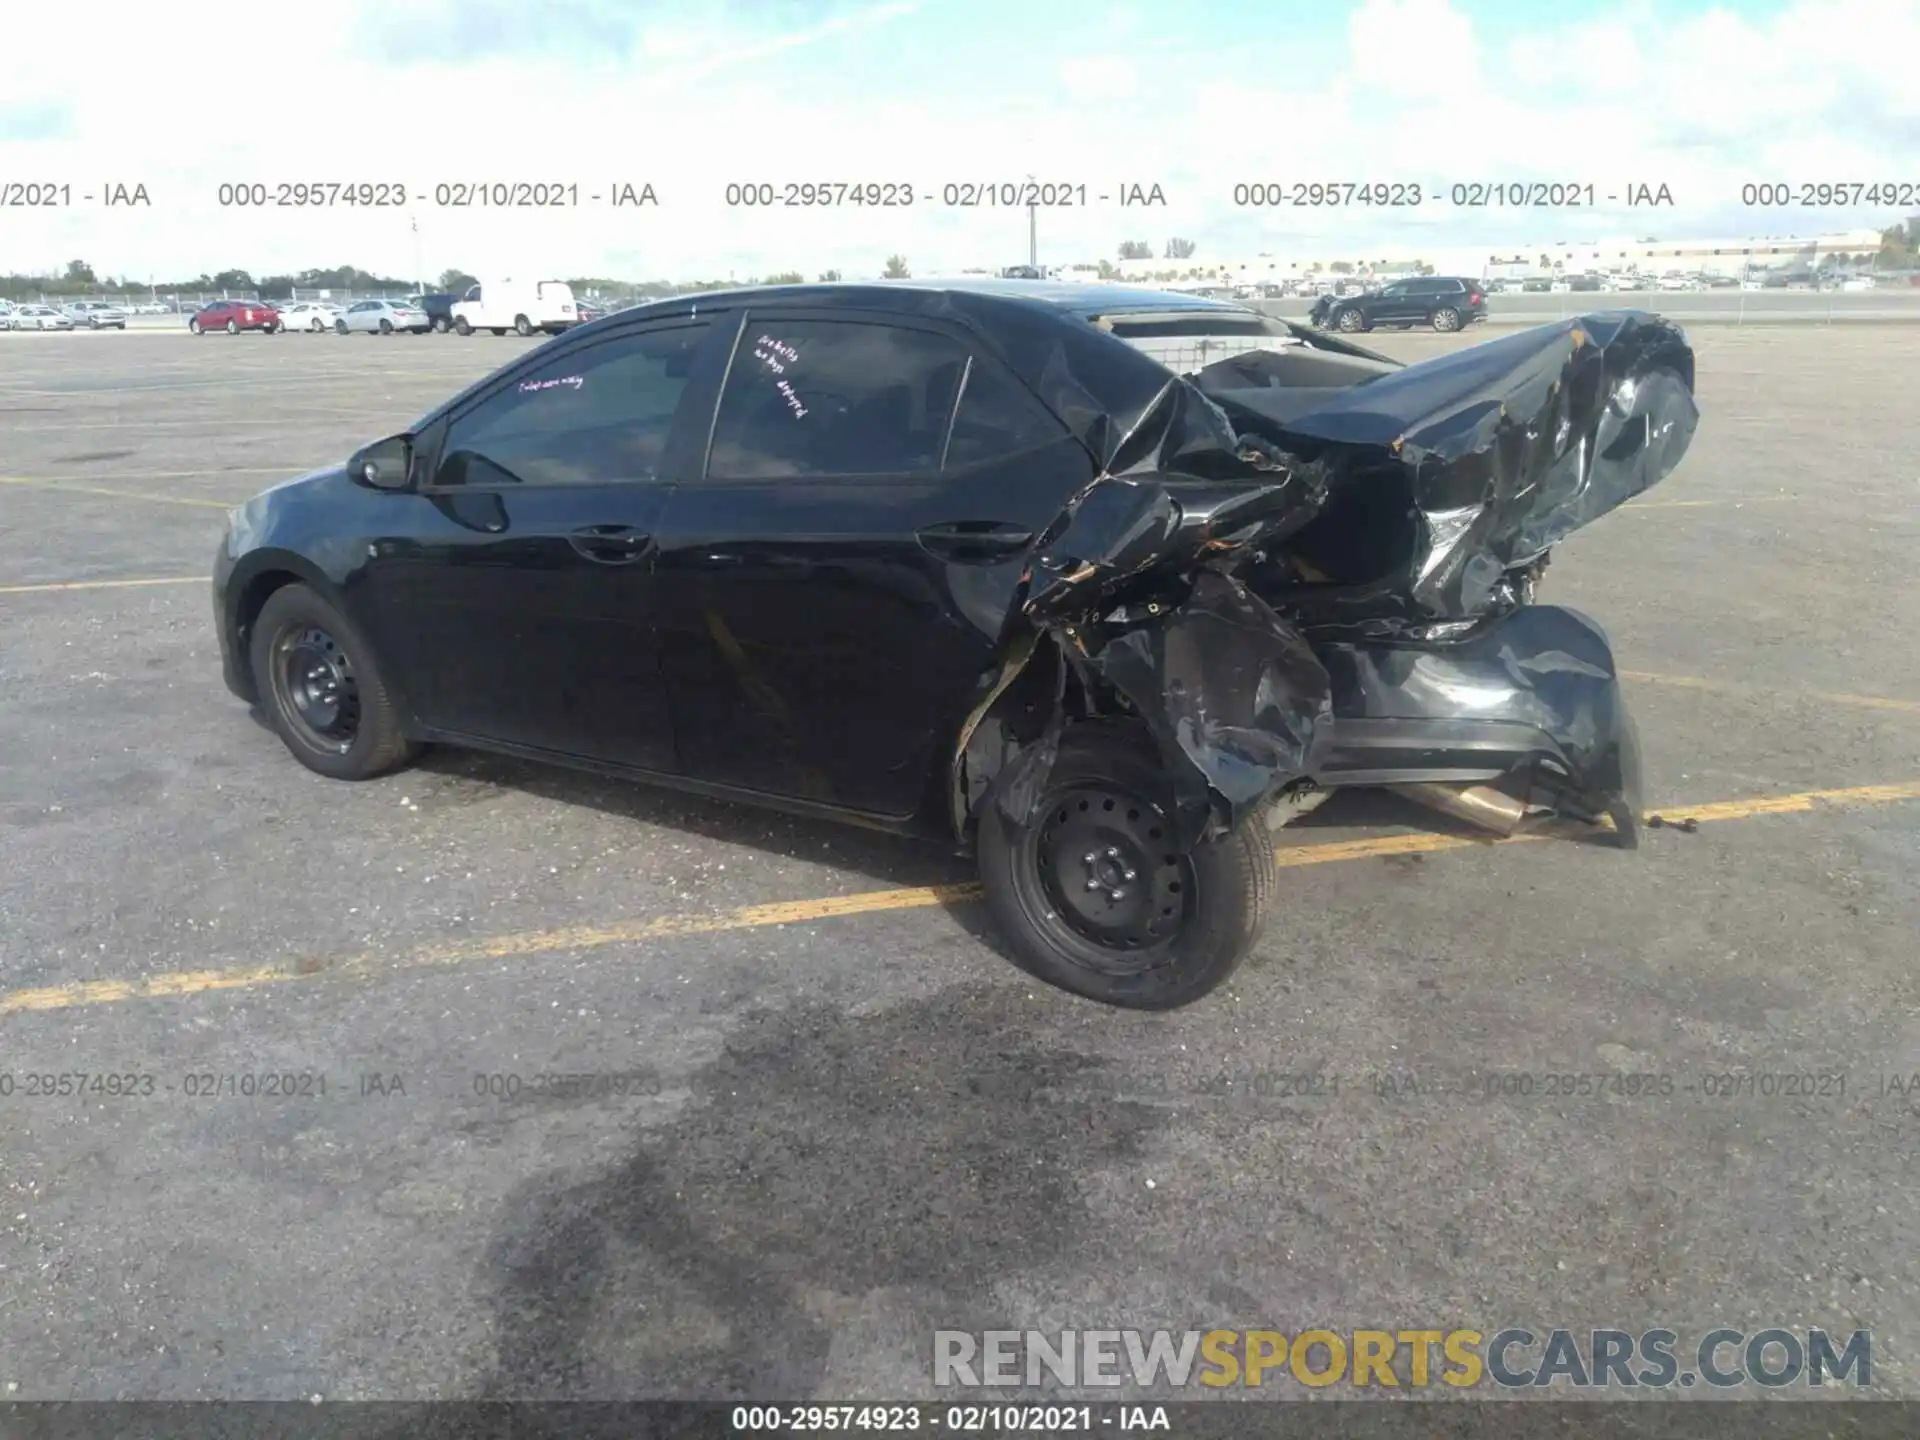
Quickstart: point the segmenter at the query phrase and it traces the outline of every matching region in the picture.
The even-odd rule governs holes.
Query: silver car
[[[111,328],[126,330],[128,310],[105,301],[78,301],[63,307],[64,312],[77,328],[104,329]]]
[[[75,324],[70,317],[50,306],[42,304],[30,304],[16,307],[9,318],[8,328],[15,330],[72,330]]]
[[[425,312],[402,301],[366,300],[351,305],[336,319],[335,328],[341,334],[358,333],[389,334],[399,331],[426,333],[432,325]]]

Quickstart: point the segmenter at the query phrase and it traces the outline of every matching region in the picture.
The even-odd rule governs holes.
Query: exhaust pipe
[[[1385,787],[1391,792],[1421,805],[1504,837],[1513,835],[1526,815],[1526,802],[1491,787],[1482,785],[1457,786],[1434,783],[1410,783]]]

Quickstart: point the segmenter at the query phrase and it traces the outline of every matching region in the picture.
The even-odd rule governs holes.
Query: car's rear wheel
[[[990,911],[1021,967],[1045,982],[1102,1003],[1136,1009],[1169,1009],[1196,1001],[1227,979],[1251,950],[1264,925],[1277,881],[1272,839],[1259,815],[1227,836],[1181,853],[1160,799],[1165,787],[1162,765],[1145,733],[1131,727],[1091,723],[1068,729],[1032,822],[1016,827],[990,799],[979,822],[978,861]]]
[[[190,333],[197,335],[203,333],[203,328],[197,319],[190,319],[188,326]]]
[[[1358,309],[1349,307],[1340,311],[1336,318],[1336,328],[1342,332],[1353,333],[1366,329],[1365,317]]]
[[[312,320],[310,327],[313,333],[323,333],[326,327],[324,321],[317,317]]]
[[[513,329],[517,335],[523,338],[532,335],[533,327],[528,317],[524,315],[520,315],[515,318]]]
[[[1432,314],[1430,323],[1435,331],[1444,333],[1457,330],[1460,326],[1460,312],[1452,307],[1441,307]]]
[[[432,328],[434,332],[442,334],[447,333],[450,327],[447,319],[443,316],[437,317],[432,321]]]
[[[239,327],[236,321],[230,319],[225,326],[226,332],[230,335],[234,335],[238,333]]]
[[[406,764],[417,749],[402,733],[397,715],[369,648],[343,614],[309,586],[297,583],[280,588],[268,598],[253,626],[250,657],[257,693],[262,697],[268,720],[296,759],[319,774],[342,780],[370,779]]]

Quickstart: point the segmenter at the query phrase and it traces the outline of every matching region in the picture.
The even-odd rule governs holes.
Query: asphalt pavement
[[[1433,1327],[1870,1327],[1879,1393],[1920,1398],[1920,994],[1920,702],[1912,330],[1842,326],[1697,330],[1702,429],[1678,475],[1562,547],[1542,596],[1595,614],[1612,633],[1642,734],[1652,809],[1698,827],[1652,829],[1636,854],[1565,841],[1485,844],[1388,800],[1345,796],[1285,833],[1277,919],[1235,983],[1195,1008],[1157,1017],[1106,1010],[1033,985],[998,954],[962,864],[942,850],[456,751],[362,786],[312,776],[220,684],[206,581],[228,505],[404,424],[523,346],[495,337],[10,336],[0,350],[0,1382],[7,1398],[929,1397],[935,1329]],[[1666,1075],[1668,1088],[1557,1097],[1526,1076]],[[1381,334],[1368,342],[1409,358],[1480,340]]]

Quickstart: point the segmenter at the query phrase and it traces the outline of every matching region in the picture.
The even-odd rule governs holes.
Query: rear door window
[[[748,317],[719,403],[708,467],[710,479],[749,480],[938,472],[954,403],[969,356],[957,340],[934,332],[867,321],[786,320],[776,316]]]

